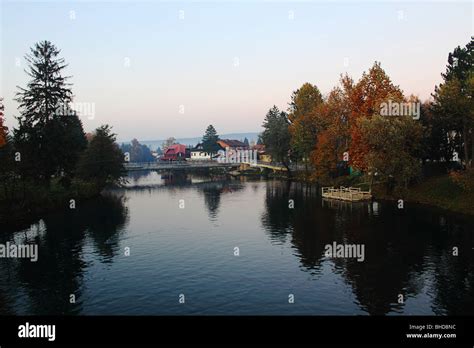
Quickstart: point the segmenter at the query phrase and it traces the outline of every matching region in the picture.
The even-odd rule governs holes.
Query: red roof
[[[176,160],[180,159],[185,158],[186,152],[186,147],[185,145],[177,144],[173,144],[175,145],[170,145],[166,150],[164,154],[161,158],[161,160]]]
[[[186,146],[181,144],[173,144],[175,145],[171,145],[166,149],[165,154],[169,155],[181,153],[185,154],[186,148]]]

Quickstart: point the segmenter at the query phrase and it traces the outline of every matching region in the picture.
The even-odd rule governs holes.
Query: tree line
[[[341,76],[339,84],[330,91],[327,96],[323,96],[316,85],[305,83],[292,94],[287,112],[274,106],[269,110],[263,123],[262,140],[273,159],[287,166],[291,163],[304,163],[306,178],[320,182],[333,182],[337,178],[350,174],[360,174],[370,182],[376,181],[385,184],[389,188],[404,188],[421,177],[423,167],[433,166],[447,172],[460,163],[460,169],[466,169],[461,175],[474,178],[474,102],[473,37],[465,47],[458,47],[449,54],[446,72],[442,74],[443,82],[435,88],[430,101],[421,102],[415,95],[405,95],[398,85],[394,84],[378,61],[356,81],[346,74]],[[402,112],[404,107],[413,112],[408,114]],[[396,113],[387,115],[387,107],[391,111]]]
[[[155,160],[155,158],[152,153],[150,149],[147,145],[142,144],[141,145],[137,139],[133,139],[130,144],[121,144],[121,150],[124,155],[128,157],[128,161],[141,163],[146,162],[151,162]]]
[[[100,192],[107,184],[119,182],[123,172],[123,155],[116,143],[116,136],[108,125],[101,126],[86,137],[80,116],[72,107],[73,95],[68,76],[64,76],[64,70],[67,66],[64,59],[60,57],[60,51],[50,41],[43,41],[34,45],[25,57],[27,64],[26,72],[30,80],[25,87],[18,87],[15,100],[19,103],[17,119],[18,125],[10,132],[4,125],[3,111],[4,107],[0,100],[1,107],[0,122],[0,200],[7,200],[11,203],[16,200],[24,201],[32,198],[37,190],[46,188],[50,191],[58,190],[64,192],[79,185],[88,185],[91,191]]]

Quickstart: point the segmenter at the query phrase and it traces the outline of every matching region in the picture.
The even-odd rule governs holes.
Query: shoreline
[[[404,203],[410,203],[419,205],[453,214],[458,214],[474,219],[474,194],[457,188],[447,175],[428,178],[424,181],[413,186],[408,190],[397,195],[385,193],[383,187],[375,185],[372,191],[373,199],[380,200],[396,204],[399,199],[403,199]],[[59,190],[52,184],[45,198],[44,193],[44,188],[40,189],[43,195],[39,194],[40,198],[20,204],[13,208],[7,205],[7,209],[2,209],[5,213],[0,215],[0,224],[6,231],[24,229],[47,214],[58,212],[69,207],[69,197],[74,197],[75,203],[87,201],[102,196],[103,190],[98,193],[86,183],[82,183],[71,188]],[[295,175],[291,177],[279,173],[275,175],[259,173],[240,173],[236,175],[225,173],[230,177],[258,177],[267,180],[281,180],[307,184],[321,187],[323,184]],[[446,195],[447,190],[451,195]],[[34,197],[33,192],[28,192]]]
[[[395,202],[402,198],[405,203],[413,203],[443,210],[452,213],[461,214],[470,217],[474,217],[474,192],[469,192],[462,189],[455,184],[447,174],[427,178],[403,191],[398,194],[392,193],[390,194],[384,193],[384,188],[374,184],[372,191],[373,199]],[[267,175],[266,178],[285,180],[320,186],[338,186],[342,184],[344,186],[350,186],[351,177],[340,182],[323,184],[294,174],[291,178],[285,175],[278,174],[276,175]],[[253,176],[250,174],[240,174],[243,176]],[[264,176],[261,173],[254,176]],[[351,183],[357,187],[357,183]]]

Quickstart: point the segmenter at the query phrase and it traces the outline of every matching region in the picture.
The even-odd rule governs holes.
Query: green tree
[[[370,177],[386,184],[388,189],[399,188],[406,188],[411,181],[419,176],[421,168],[420,156],[423,132],[423,128],[421,124],[410,116],[390,117],[386,117],[375,115],[370,118],[360,118],[358,121],[361,132],[364,138],[364,145],[368,150],[366,156],[367,170]]]
[[[459,46],[454,49],[448,56],[448,64],[446,67],[446,72],[442,76],[445,81],[448,81],[455,78],[461,81],[467,81],[471,74],[473,68],[474,60],[473,52],[474,46],[474,37],[471,37],[470,42],[466,46],[462,48]]]
[[[0,201],[7,201],[12,198],[11,193],[14,188],[14,184],[13,179],[15,178],[13,154],[13,149],[12,142],[8,134],[8,130],[3,124],[3,110],[4,112],[3,98],[0,98],[0,186]]]
[[[453,152],[456,151],[467,166],[474,166],[474,102],[473,98],[474,80],[474,39],[472,36],[470,41],[466,46],[462,48],[458,46],[448,57],[448,63],[446,68],[446,72],[442,75],[444,82],[435,88],[434,99],[432,109],[434,116],[431,126],[435,128],[435,132],[441,135],[439,139],[441,145],[446,148],[450,144],[454,144]],[[451,160],[453,154],[449,154],[446,160]]]
[[[425,162],[430,161],[436,161],[440,166],[444,166],[448,163],[442,161],[445,159],[452,159],[454,153],[458,148],[456,138],[460,135],[450,132],[454,127],[454,125],[449,123],[447,119],[441,116],[435,111],[433,103],[429,102],[424,102],[421,106],[421,114],[420,121],[424,127],[423,146],[425,150],[423,154],[423,158]]]
[[[245,146],[249,147],[249,141],[247,137],[246,136],[243,142],[245,145]]]
[[[466,161],[469,159],[468,150],[470,121],[467,116],[469,112],[466,108],[469,102],[468,98],[463,94],[461,84],[459,80],[454,78],[436,88],[434,97],[433,110],[437,118],[432,121],[431,125],[439,132],[442,132],[439,147],[446,147],[452,151],[445,154],[449,157],[444,158],[448,161],[452,160],[454,152],[458,153],[459,157]]]
[[[315,117],[316,108],[323,103],[323,98],[317,86],[305,83],[297,90],[293,92],[290,104],[288,117],[290,124],[291,143],[292,153],[295,158],[299,160],[304,160],[306,164],[310,155],[314,148],[317,141],[317,134],[319,130]]]
[[[260,138],[265,146],[266,152],[269,153],[274,161],[284,164],[290,174],[289,162],[289,156],[291,136],[289,130],[289,123],[288,116],[285,112],[281,111],[275,106],[273,106],[266,115],[263,125],[264,130],[262,133]]]
[[[52,175],[64,177],[70,177],[80,155],[87,143],[81,122],[75,112],[69,107],[72,100],[72,92],[63,71],[67,66],[63,58],[58,58],[60,52],[50,41],[43,41],[36,44],[25,57],[28,63],[27,75],[31,78],[26,88],[19,88],[16,98],[19,104],[20,116],[17,118],[19,125],[14,131],[15,148],[21,153],[21,172],[23,176],[39,179],[49,183]]]
[[[7,135],[4,144],[0,148],[0,201],[10,201],[13,197],[13,192],[15,191],[16,183],[16,178],[14,156],[14,151],[12,142],[11,137]]]
[[[0,147],[4,146],[6,143],[7,129],[5,125],[4,127],[4,115],[3,111],[4,111],[3,99],[4,98],[0,97]]]
[[[213,126],[214,125],[209,125],[206,130],[204,135],[202,139],[202,143],[203,149],[204,151],[212,154],[217,152],[220,148],[217,142],[219,139],[219,135],[218,137],[217,132]]]
[[[116,142],[116,135],[111,132],[111,127],[107,125],[103,125],[97,129],[86,149],[83,153],[78,164],[77,173],[81,179],[95,183],[99,191],[103,189],[107,184],[112,184],[121,183],[124,172],[123,160],[124,160],[123,154]]]
[[[145,145],[139,143],[138,139],[133,139],[130,144],[122,144],[121,149],[124,154],[129,153],[131,162],[151,162],[155,160],[153,156],[149,147]]]

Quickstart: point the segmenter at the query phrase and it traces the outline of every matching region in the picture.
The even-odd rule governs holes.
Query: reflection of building
[[[168,160],[168,161],[185,159],[186,155],[186,146],[181,144],[173,144],[175,145],[170,145],[165,151],[164,155],[161,158],[161,160]]]

